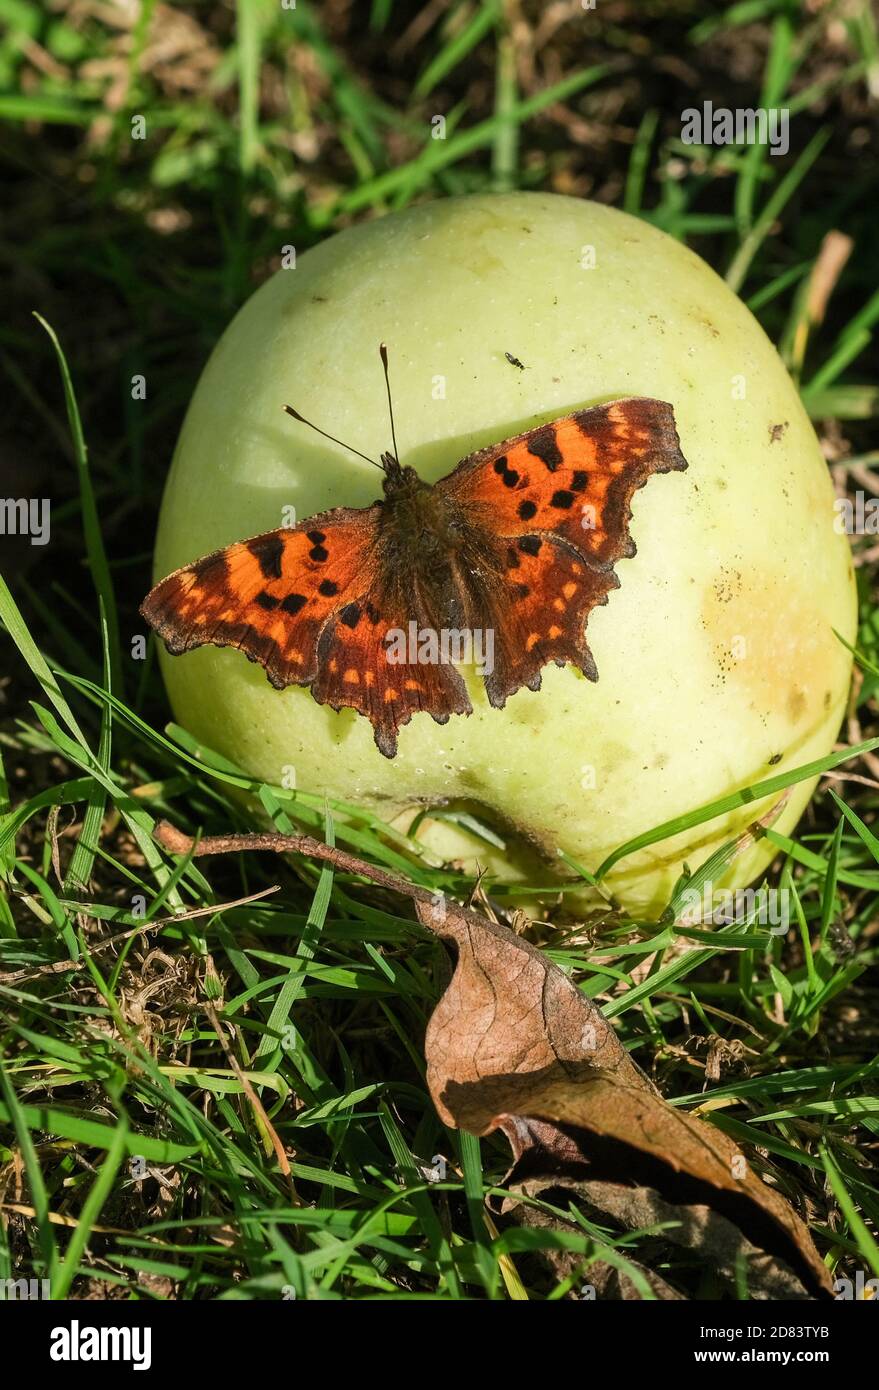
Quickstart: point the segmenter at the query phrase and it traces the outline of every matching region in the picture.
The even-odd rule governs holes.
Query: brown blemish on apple
[[[795,687],[790,690],[787,700],[787,709],[791,723],[797,723],[803,715],[807,705],[807,695],[800,687]]]
[[[721,337],[720,332],[712,320],[702,313],[697,312],[690,315],[694,322],[706,330],[712,337],[717,338]]]
[[[801,734],[809,726],[820,723],[833,697],[826,687],[842,689],[847,679],[845,653],[828,624],[818,616],[812,596],[780,574],[762,572],[753,575],[727,569],[720,572],[704,593],[701,616],[705,633],[711,647],[716,686],[727,685],[740,693],[745,705],[771,718],[783,717],[790,726],[797,725]]]

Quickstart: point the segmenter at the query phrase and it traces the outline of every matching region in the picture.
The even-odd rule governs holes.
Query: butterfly
[[[385,345],[381,345],[394,449],[381,455],[383,498],[362,509],[340,507],[221,549],[175,571],[152,589],[139,610],[175,656],[205,644],[236,647],[263,666],[274,687],[305,686],[319,704],[353,709],[371,721],[378,750],[388,759],[396,756],[399,729],[421,710],[440,724],[473,711],[458,665],[479,647],[487,701],[498,709],[519,689],[539,690],[543,666],[573,664],[592,682],[599,676],[585,636],[588,616],[620,584],[613,565],[636,552],[629,530],[631,496],[654,474],[686,469],[670,403],[638,396],[580,410],[471,454],[433,485],[398,460]],[[283,407],[293,418],[310,425],[292,406]]]

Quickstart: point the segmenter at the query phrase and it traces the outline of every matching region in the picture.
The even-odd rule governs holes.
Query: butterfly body
[[[167,576],[147,597],[141,610],[174,654],[207,643],[236,646],[264,667],[274,686],[308,685],[315,699],[336,709],[353,708],[371,720],[378,748],[388,758],[396,755],[398,730],[419,710],[444,724],[451,715],[473,712],[458,666],[471,655],[477,635],[492,654],[481,670],[489,703],[498,708],[519,688],[539,689],[543,665],[573,663],[592,681],[598,674],[584,634],[588,615],[619,584],[613,564],[635,552],[628,530],[630,497],[654,473],[686,469],[669,404],[645,398],[634,398],[574,413],[471,455],[433,485],[389,453],[382,454],[383,498],[365,509],[336,508],[291,527],[235,544]]]
[[[386,487],[380,526],[388,547],[402,563],[426,574],[437,564],[449,558],[464,545],[464,529],[456,515],[446,504],[442,494],[433,486],[416,479],[412,484],[407,478],[398,486]]]

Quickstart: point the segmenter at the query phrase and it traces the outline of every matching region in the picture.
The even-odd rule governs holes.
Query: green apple
[[[161,662],[175,716],[197,737],[263,780],[354,802],[403,827],[423,808],[467,809],[497,829],[507,849],[494,849],[447,821],[423,817],[417,833],[432,849],[515,883],[524,873],[551,891],[565,871],[561,851],[592,870],[615,848],[650,828],[755,781],[822,756],[832,748],[846,700],[851,661],[843,644],[855,631],[855,589],[847,540],[833,530],[832,487],[813,431],[783,364],[749,311],[695,253],[640,221],[597,204],[553,195],[513,194],[438,201],[344,231],[280,269],[243,307],[217,345],[191,402],[166,488],[155,555],[155,578],[218,547],[337,506],[366,506],[380,495],[381,476],[366,462],[282,413],[286,401],[331,434],[376,458],[391,442],[378,344],[387,342],[401,460],[434,482],[471,451],[581,407],[625,396],[646,395],[672,403],[689,471],[654,477],[634,498],[631,528],[638,554],[617,564],[621,587],[589,619],[588,636],[600,678],[593,684],[571,667],[545,669],[541,691],[519,690],[500,711],[491,707],[472,671],[466,675],[474,713],[440,726],[421,713],[401,730],[396,759],[381,757],[365,717],[319,706],[304,688],[276,691],[240,651],[206,648]],[[618,903],[648,914],[662,905],[685,860],[693,867],[769,807],[764,801],[622,859],[606,881]],[[762,871],[774,852],[764,840],[736,859],[724,884],[741,887]],[[790,832],[814,787],[801,782],[794,790],[777,826]]]

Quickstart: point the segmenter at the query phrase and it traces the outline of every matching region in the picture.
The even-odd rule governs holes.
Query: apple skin
[[[400,827],[425,805],[471,809],[507,837],[505,853],[431,817],[422,821],[418,836],[442,856],[485,866],[502,880],[558,884],[560,849],[593,871],[610,851],[647,829],[755,781],[826,754],[834,744],[847,697],[851,659],[832,629],[851,642],[855,632],[855,585],[847,540],[833,529],[832,487],[813,429],[777,353],[749,311],[696,254],[643,222],[598,204],[533,192],[434,202],[341,232],[272,276],[242,308],[214,350],[189,407],[167,484],[155,553],[155,579],[220,546],[278,527],[334,506],[366,506],[380,495],[380,477],[370,465],[283,414],[284,403],[374,458],[391,444],[378,344],[387,342],[401,459],[435,482],[471,451],[581,407],[636,394],[672,402],[688,472],[653,476],[634,499],[631,528],[638,554],[617,564],[621,587],[588,620],[588,638],[600,676],[594,685],[572,668],[546,667],[541,691],[520,690],[501,711],[489,707],[479,680],[466,673],[474,713],[439,726],[423,713],[402,729],[394,761],[379,755],[367,719],[319,706],[304,688],[276,691],[240,651],[205,648],[175,659],[162,652],[162,668],[175,715],[195,736],[267,783],[295,785],[363,806]],[[662,907],[685,861],[692,867],[770,808],[765,800],[623,859],[606,881],[618,904],[649,915]],[[762,872],[775,851],[763,840],[737,858],[721,883],[741,887]],[[796,785],[775,828],[789,833],[814,790],[813,783]]]

